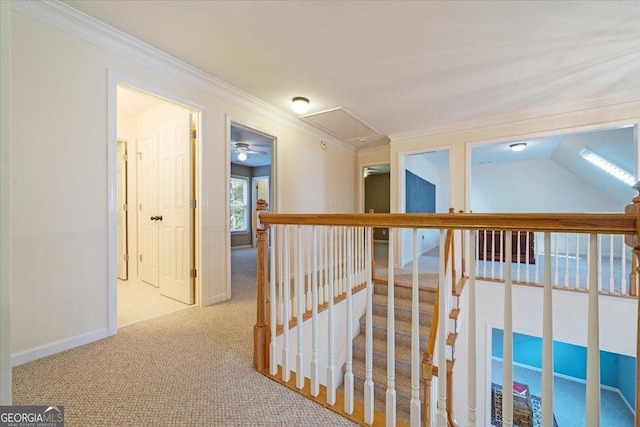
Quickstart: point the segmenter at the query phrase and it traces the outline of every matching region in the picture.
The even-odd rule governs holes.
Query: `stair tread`
[[[400,333],[411,336],[412,326],[410,321],[395,319],[395,328],[396,334]],[[373,327],[378,327],[387,328],[387,316],[372,314]],[[429,329],[430,325],[426,325],[420,324],[420,331],[423,332]]]
[[[412,299],[394,298],[394,305],[395,309],[405,309],[411,311],[412,309]],[[434,303],[423,301],[419,301],[419,312],[422,314],[428,314],[433,312],[434,307]],[[387,305],[388,301],[388,296],[380,294],[372,294],[372,300],[374,304]]]
[[[411,347],[398,343],[395,348],[395,355],[396,361],[399,361],[411,364]],[[373,336],[372,345],[372,353],[386,358],[387,350],[387,341]],[[354,348],[362,349],[366,352],[366,338],[364,334],[360,334],[355,337],[353,342]],[[426,339],[422,341],[425,343],[419,347],[421,347],[420,353],[422,356],[422,353],[426,347]]]

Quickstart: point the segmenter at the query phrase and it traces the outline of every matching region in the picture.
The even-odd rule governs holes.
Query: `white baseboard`
[[[234,250],[249,249],[254,247],[251,245],[240,245],[238,246],[232,246],[231,248],[232,252]]]
[[[230,299],[230,296],[226,294],[220,294],[215,296],[214,296],[207,299],[206,302],[205,306],[216,304]]]
[[[37,347],[36,348],[12,354],[12,366],[17,366],[26,363],[67,350],[109,337],[108,336],[108,329],[104,328],[73,337],[57,341]]]

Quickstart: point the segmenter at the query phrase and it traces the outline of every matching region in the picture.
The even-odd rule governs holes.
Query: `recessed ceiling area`
[[[242,165],[248,167],[257,167],[270,165],[272,161],[272,146],[273,140],[272,138],[234,123],[232,123],[230,129],[230,159],[231,163]],[[240,160],[238,156],[243,152],[246,154],[246,160]]]

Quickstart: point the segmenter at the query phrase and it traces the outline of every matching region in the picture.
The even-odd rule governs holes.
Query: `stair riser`
[[[394,316],[396,320],[412,321],[412,311],[403,307],[396,307],[394,311]],[[420,310],[420,326],[430,326],[432,318],[433,315],[431,311]],[[387,305],[378,303],[372,303],[373,314],[377,315],[386,316],[387,314]]]
[[[401,375],[406,376],[410,378],[411,372],[411,362],[406,360],[400,359],[396,359],[395,370],[396,368],[396,375]],[[387,357],[386,353],[381,353],[373,352],[373,365],[375,370],[379,369],[386,373],[387,365]],[[353,356],[354,360],[360,360],[364,363],[366,355],[365,349],[360,347],[353,347]],[[422,356],[422,350],[421,352],[421,358]]]
[[[408,412],[410,411],[411,396],[407,395],[396,389],[396,409]],[[382,404],[383,408],[386,401],[386,393],[387,385],[386,383],[380,384],[374,383],[374,399]],[[359,391],[364,391],[364,378],[361,378],[354,376],[354,388]],[[400,380],[405,381],[407,380],[404,378],[396,377],[396,382]]]
[[[394,289],[394,294],[395,298],[405,299],[410,300],[412,299],[412,289],[396,286]],[[425,291],[421,291],[419,294],[419,300],[422,302],[427,302],[434,303],[436,299],[437,294],[434,292]],[[387,285],[379,284],[374,284],[374,293],[380,295],[388,295],[388,289]]]
[[[395,337],[395,341],[396,345],[402,345],[407,347],[411,347],[411,335],[407,334],[402,331],[396,330]],[[386,340],[387,336],[387,329],[378,327],[377,328],[375,324],[372,329],[374,337],[381,339]],[[426,338],[422,338],[426,335],[423,328],[421,335],[421,347],[426,347]],[[360,327],[362,332],[365,330],[365,322],[361,320]]]

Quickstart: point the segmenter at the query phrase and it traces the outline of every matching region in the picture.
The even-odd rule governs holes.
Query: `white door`
[[[189,113],[184,113],[160,127],[159,159],[160,217],[159,223],[160,229],[160,293],[187,304],[194,304],[194,294],[192,273],[193,263],[193,210],[191,204],[193,197],[193,159],[193,140],[191,136],[191,117]]]
[[[158,263],[159,247],[159,221],[155,218],[159,216],[158,193],[158,135],[155,133],[141,139],[138,144],[139,149],[138,164],[138,196],[139,200],[138,231],[139,256],[138,258],[140,279],[154,286],[159,287],[159,267]]]
[[[257,204],[257,200],[262,199],[266,201],[269,205],[269,210],[273,211],[270,203],[270,191],[269,176],[263,176],[259,177],[252,177],[252,204],[250,208],[250,212],[255,209]],[[257,243],[256,239],[257,227],[256,221],[253,221],[253,234],[252,232],[253,240],[253,246],[256,247]]]
[[[128,280],[128,247],[127,232],[128,228],[127,213],[127,143],[124,141],[118,141],[117,144],[117,277],[122,280]]]

